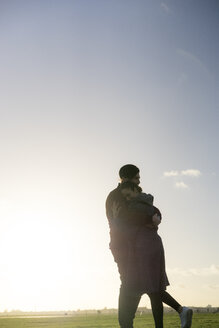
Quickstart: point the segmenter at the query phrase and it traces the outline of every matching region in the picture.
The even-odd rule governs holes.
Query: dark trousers
[[[142,295],[142,293],[136,292],[122,284],[120,288],[119,300],[118,315],[118,320],[121,328],[133,328],[133,323],[138,306],[139,303]]]
[[[141,297],[145,292],[140,289],[140,286],[136,286],[136,279],[130,279],[131,276],[127,274],[127,260],[124,256],[121,260],[121,258],[117,261],[118,269],[120,274],[121,284],[119,298],[118,318],[120,326],[120,328],[133,328],[133,323],[135,316]],[[163,302],[177,311],[181,305],[169,294],[165,291],[161,291],[154,293],[149,293],[148,295],[150,299],[152,311],[156,328],[163,328]]]
[[[133,328],[133,323],[135,316],[141,297],[144,293],[142,292],[136,291],[131,288],[125,284],[122,283],[120,290],[119,301],[119,306],[118,315],[119,323],[121,328]],[[165,291],[160,292],[148,294],[150,298],[152,310],[156,328],[163,328],[163,303],[168,305],[177,311],[181,305],[169,294]]]

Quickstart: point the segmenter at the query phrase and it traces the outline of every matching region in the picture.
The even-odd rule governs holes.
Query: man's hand
[[[156,226],[157,226],[161,223],[161,219],[159,215],[157,213],[153,215],[152,220],[153,224]]]
[[[112,205],[112,207],[113,219],[118,218],[121,207],[118,202],[114,201]]]

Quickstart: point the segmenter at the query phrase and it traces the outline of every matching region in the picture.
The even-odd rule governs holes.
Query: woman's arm
[[[145,212],[139,211],[136,209],[132,209],[128,208],[125,206],[120,206],[119,203],[114,202],[112,208],[113,213],[113,217],[117,220],[119,221],[117,222],[122,224],[122,223],[130,225],[136,225],[141,226],[147,224],[152,224],[152,219],[153,215],[149,215]]]

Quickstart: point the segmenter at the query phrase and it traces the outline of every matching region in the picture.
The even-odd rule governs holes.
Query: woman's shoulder
[[[138,195],[138,200],[147,204],[152,205],[153,205],[154,198],[151,194],[147,194],[143,192]]]

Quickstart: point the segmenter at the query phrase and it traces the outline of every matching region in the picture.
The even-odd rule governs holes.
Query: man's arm
[[[110,228],[115,218],[117,218],[117,214],[116,216],[113,210],[114,206],[112,205],[115,204],[115,203],[119,205],[119,207],[121,206],[125,206],[124,203],[124,199],[118,187],[117,188],[110,192],[106,200],[105,207],[106,205],[106,215],[108,219],[109,224]]]

